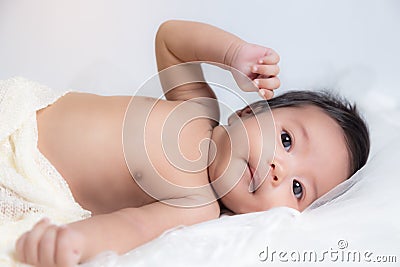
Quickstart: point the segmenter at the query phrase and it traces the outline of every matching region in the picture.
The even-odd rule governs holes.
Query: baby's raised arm
[[[199,61],[206,61],[220,63],[239,70],[250,78],[260,90],[260,92],[264,97],[269,98],[273,95],[272,90],[279,88],[280,83],[277,77],[280,68],[276,65],[279,61],[279,56],[274,50],[258,45],[248,43],[236,36],[221,29],[207,24],[197,22],[173,20],[163,23],[159,29],[156,38],[156,53],[158,69],[160,71],[172,66],[186,62]],[[160,76],[165,93],[168,100],[185,100],[196,97],[216,97],[210,88],[204,84],[200,87],[199,84],[190,84],[178,87],[170,90],[170,79],[161,73]],[[188,69],[177,69],[180,75],[173,75],[174,83],[176,83],[176,79],[182,79],[182,83],[194,81],[205,81],[200,66],[195,66]]]

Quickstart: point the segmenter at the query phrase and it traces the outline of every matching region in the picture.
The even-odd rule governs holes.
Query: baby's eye
[[[281,134],[281,138],[282,144],[286,151],[289,151],[291,147],[292,143],[291,137],[286,131],[282,131]]]
[[[301,199],[303,195],[303,189],[301,183],[296,180],[293,180],[293,186],[292,188],[294,196],[298,199]]]

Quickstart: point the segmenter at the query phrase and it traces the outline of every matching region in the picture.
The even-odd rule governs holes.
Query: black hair
[[[358,111],[355,104],[340,96],[327,91],[316,91],[298,90],[296,91],[290,91],[269,100],[263,100],[252,103],[248,106],[253,110],[253,113],[258,113],[266,110],[267,105],[272,109],[287,107],[300,107],[309,106],[309,105],[318,107],[330,117],[336,121],[343,131],[350,160],[350,176],[366,164],[370,149],[370,140],[368,127]]]

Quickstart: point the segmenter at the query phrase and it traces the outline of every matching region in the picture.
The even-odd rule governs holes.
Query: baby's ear
[[[243,118],[242,119],[254,114],[252,110],[249,106],[247,106],[242,109],[237,111],[229,116],[228,121],[228,125],[230,125],[239,118]]]

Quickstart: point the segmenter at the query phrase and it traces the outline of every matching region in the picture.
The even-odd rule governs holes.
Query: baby
[[[302,211],[312,202],[349,177],[365,164],[370,147],[367,128],[353,106],[326,93],[291,92],[272,99],[274,89],[279,88],[279,55],[271,49],[248,43],[233,35],[215,27],[201,23],[182,21],[169,21],[161,25],[156,37],[156,56],[166,100],[135,96],[104,96],[75,92],[68,93],[52,105],[37,111],[38,135],[38,148],[62,175],[67,182],[76,201],[94,215],[90,218],[61,226],[51,224],[48,219],[41,220],[31,230],[20,237],[16,244],[17,257],[22,262],[38,266],[74,266],[105,250],[124,253],[153,239],[166,230],[181,225],[190,225],[220,217],[220,205],[236,213],[244,213],[267,210],[279,206],[286,206]],[[178,64],[194,61],[209,61],[239,70],[253,82],[254,86],[265,99],[252,104],[233,114],[226,125],[218,125],[219,110],[215,95],[204,79],[199,65],[194,64],[185,69]],[[269,104],[275,124],[270,130],[262,128],[263,114],[267,114]],[[178,66],[179,72],[168,67]],[[236,76],[237,83],[242,83],[240,77]]]

